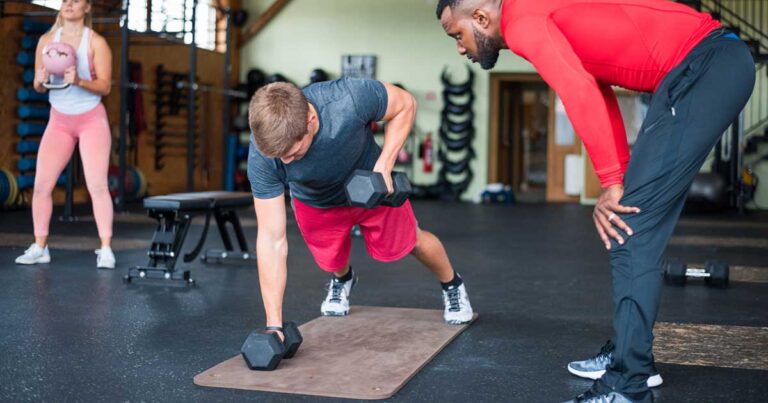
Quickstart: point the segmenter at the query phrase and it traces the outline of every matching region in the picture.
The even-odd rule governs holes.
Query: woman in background
[[[111,88],[112,54],[105,39],[91,29],[91,11],[92,5],[90,0],[64,0],[52,29],[40,38],[36,52],[34,89],[41,93],[48,90],[42,85],[49,81],[49,74],[43,66],[42,56],[47,44],[62,41],[77,50],[77,65],[66,70],[62,80],[70,85],[64,89],[50,90],[49,99],[51,105],[50,118],[38,150],[32,206],[35,242],[16,260],[17,264],[49,263],[51,259],[47,245],[52,208],[52,193],[58,179],[73,153],[75,146],[79,144],[87,188],[91,198],[101,246],[97,251],[97,267],[113,269],[115,265],[115,257],[111,249],[113,214],[113,205],[108,189],[108,172],[111,148],[111,135],[105,109],[101,101],[102,96],[108,95]]]

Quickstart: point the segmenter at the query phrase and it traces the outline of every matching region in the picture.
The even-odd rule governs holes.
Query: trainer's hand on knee
[[[610,251],[610,239],[613,238],[622,246],[624,241],[623,237],[617,232],[614,226],[620,229],[630,236],[633,235],[633,231],[617,214],[639,213],[640,209],[636,207],[623,206],[619,203],[623,195],[624,190],[622,185],[616,184],[604,189],[593,211],[593,220],[598,233],[606,248]]]

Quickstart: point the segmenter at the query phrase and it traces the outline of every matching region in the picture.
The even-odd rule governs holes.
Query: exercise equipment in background
[[[39,141],[27,140],[21,140],[16,145],[16,153],[22,154],[37,153],[39,146]]]
[[[686,209],[691,210],[711,212],[726,209],[729,205],[729,195],[726,180],[722,175],[715,173],[698,173],[694,178],[687,197],[686,203]]]
[[[51,23],[47,22],[30,19],[24,19],[21,25],[22,31],[29,34],[42,34],[48,31],[51,27]]]
[[[452,81],[446,67],[441,74],[441,81],[443,85],[443,98],[444,106],[441,112],[441,124],[439,130],[440,144],[437,155],[440,165],[437,184],[437,190],[442,200],[458,200],[467,189],[473,178],[473,172],[470,166],[470,161],[475,158],[475,152],[472,145],[475,133],[474,124],[474,114],[472,108],[475,96],[473,92],[474,72],[467,66],[468,75],[466,81],[458,83]],[[424,160],[426,172],[429,153],[423,149],[421,154]],[[429,144],[423,144],[424,149]]]
[[[16,94],[17,100],[21,102],[48,102],[48,93],[39,93],[31,88],[18,88]]]
[[[255,259],[255,254],[249,251],[236,210],[253,207],[253,198],[250,192],[237,192],[211,191],[163,195],[144,198],[143,203],[149,216],[157,220],[157,227],[147,254],[150,261],[144,266],[135,266],[130,268],[124,279],[128,283],[136,279],[150,279],[181,282],[188,285],[196,284],[189,270],[176,270],[176,263],[182,256],[184,262],[189,263],[199,255],[204,245],[212,217],[215,219],[225,250],[206,251],[204,260],[219,261],[230,259],[239,261]],[[181,253],[192,220],[195,215],[205,215],[205,223],[199,239],[191,251],[187,253]],[[236,251],[226,227],[227,222],[232,226],[240,250]]]
[[[34,171],[36,167],[36,158],[22,158],[17,161],[16,166],[18,171],[24,174],[30,171]]]
[[[50,108],[47,106],[35,106],[27,104],[23,104],[17,108],[17,114],[20,119],[24,119],[26,120],[30,119],[37,120],[48,120],[50,113]]]
[[[291,82],[285,76],[280,73],[275,73],[266,77],[265,84],[269,84],[279,82]]]
[[[21,175],[16,177],[16,181],[19,190],[24,190],[31,189],[34,187],[35,175]],[[68,177],[66,173],[65,174],[61,174],[57,180],[56,185],[59,186],[65,186],[67,183],[67,179]]]
[[[24,122],[16,124],[16,132],[20,137],[33,136],[42,136],[46,128],[46,124],[38,123],[34,123]]]
[[[39,38],[39,36],[25,36],[23,37],[22,37],[20,45],[22,49],[27,50],[33,50],[36,48]]]
[[[169,156],[189,156],[191,146],[193,159],[187,162],[187,176],[193,175],[199,152],[199,136],[194,136],[194,141],[189,142],[189,86],[184,84],[188,78],[186,73],[166,70],[162,64],[155,67],[156,85],[154,92],[155,122],[153,143],[154,147],[154,170],[159,171],[165,167],[165,158]],[[198,116],[199,108],[195,108],[192,120],[196,126],[199,121]],[[200,100],[200,91],[195,91],[193,95],[196,103]]]
[[[726,263],[715,260],[706,261],[703,267],[688,266],[678,259],[672,258],[666,261],[664,273],[665,280],[668,284],[681,286],[685,285],[688,278],[703,278],[706,284],[711,287],[722,288],[727,288],[729,281],[729,277],[730,267]]]
[[[34,74],[34,69],[30,68],[23,70],[22,77],[22,81],[24,85],[32,85],[34,80],[35,72]]]
[[[326,71],[320,68],[316,68],[311,71],[309,79],[310,79],[310,84],[313,84],[330,80],[330,77]]]
[[[16,178],[11,172],[5,169],[0,169],[0,206],[5,207],[12,207],[16,202],[19,194],[19,190]]]
[[[24,67],[33,67],[35,62],[35,55],[33,51],[22,51],[17,54],[15,61],[17,65]]]
[[[142,171],[137,167],[133,166],[128,166],[126,170],[125,179],[125,196],[127,200],[137,200],[142,198],[147,195],[148,187],[146,178]],[[119,169],[116,165],[109,166],[108,177],[108,185],[110,194],[117,204],[118,200],[118,189]]]
[[[262,70],[257,68],[254,68],[249,70],[246,76],[247,80],[246,89],[249,100],[258,89],[266,84],[266,74]]]

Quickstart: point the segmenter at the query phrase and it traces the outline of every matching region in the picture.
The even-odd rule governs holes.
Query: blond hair
[[[50,28],[49,32],[53,32],[59,28],[63,27],[63,24],[60,10],[57,14],[56,19],[54,23]],[[92,10],[85,14],[84,25],[87,27],[92,29]],[[92,0],[84,0],[89,4],[92,6]],[[63,7],[63,0],[62,5]]]
[[[285,155],[296,142],[300,141],[307,133],[307,118],[309,109],[308,102],[302,91],[294,85],[286,82],[276,82],[265,86],[259,89],[252,98],[249,105],[249,125],[251,129],[258,149],[266,156],[272,158],[279,158]]]

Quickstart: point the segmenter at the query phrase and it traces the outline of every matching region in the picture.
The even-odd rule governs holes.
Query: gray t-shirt
[[[386,113],[388,98],[384,85],[376,80],[341,79],[311,85],[303,90],[305,96],[317,111],[320,125],[309,149],[302,159],[284,165],[280,159],[266,158],[257,148],[252,135],[248,160],[248,175],[254,197],[260,199],[270,199],[283,194],[287,184],[293,197],[314,207],[327,208],[347,205],[344,189],[344,183],[355,169],[371,170],[382,151],[375,141],[370,126],[370,122],[381,120]]]

